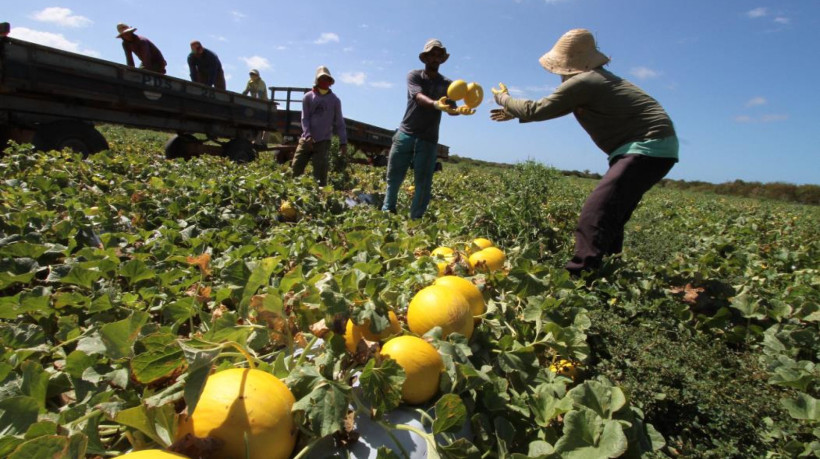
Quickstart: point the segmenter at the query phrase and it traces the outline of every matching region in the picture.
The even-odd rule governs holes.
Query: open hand
[[[501,122],[510,120],[515,119],[515,116],[506,111],[506,110],[502,108],[500,109],[494,109],[490,111],[490,120]]]

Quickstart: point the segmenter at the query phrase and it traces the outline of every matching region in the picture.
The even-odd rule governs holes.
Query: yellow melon
[[[347,322],[344,336],[346,347],[350,353],[355,353],[358,342],[362,339],[370,341],[380,341],[401,333],[401,325],[395,313],[391,309],[388,313],[390,325],[377,335],[370,330],[370,324],[369,319],[362,324],[357,325],[349,318]]]
[[[386,342],[381,350],[381,354],[394,360],[405,370],[406,378],[402,388],[402,399],[408,404],[419,404],[427,402],[438,392],[440,376],[444,369],[444,363],[437,350],[425,340],[414,336],[406,335],[393,338]]]
[[[449,86],[447,92],[447,97],[452,100],[456,101],[464,98],[467,92],[467,81],[460,79],[453,81]]]
[[[444,276],[437,279],[433,285],[442,285],[457,291],[463,295],[468,302],[473,316],[481,316],[486,310],[486,305],[482,293],[476,285],[464,278],[456,276]]]
[[[502,269],[505,261],[505,256],[504,252],[496,247],[487,247],[470,255],[468,262],[473,269],[487,270],[491,272]]]
[[[409,304],[407,314],[407,321],[409,329],[415,334],[422,335],[437,326],[442,327],[442,337],[444,338],[451,333],[456,332],[470,338],[474,327],[470,306],[466,298],[459,292],[442,285],[431,285],[417,292]]]
[[[464,98],[464,103],[467,107],[471,108],[475,108],[479,106],[483,100],[484,95],[482,86],[477,83],[472,82],[467,85]]]
[[[262,370],[237,368],[221,371],[209,376],[193,414],[183,417],[177,430],[177,439],[189,433],[201,438],[210,437],[221,441],[221,448],[215,452],[215,457],[230,459],[239,459],[247,457],[251,459],[286,459],[291,455],[296,439],[296,430],[291,412],[295,399],[288,387],[276,377]],[[246,453],[246,436],[249,449]]]
[[[295,221],[298,215],[297,211],[292,205],[289,201],[283,201],[280,206],[279,211],[280,214],[285,221]]]

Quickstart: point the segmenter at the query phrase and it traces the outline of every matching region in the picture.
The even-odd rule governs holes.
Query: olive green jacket
[[[538,101],[508,98],[504,102],[504,109],[522,122],[549,120],[572,113],[599,148],[609,154],[627,143],[651,139],[659,139],[675,135],[675,129],[670,118],[658,102],[638,87],[606,70],[601,67],[575,75],[564,82],[550,95]]]

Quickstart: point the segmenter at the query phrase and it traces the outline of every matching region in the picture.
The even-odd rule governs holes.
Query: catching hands
[[[463,106],[457,107],[456,110],[459,114],[464,115],[472,115],[475,113],[475,109],[473,109],[465,105]]]
[[[438,100],[434,102],[434,107],[438,110],[445,112],[452,115],[458,114],[458,109],[451,106],[448,102],[448,99],[445,95]]]
[[[499,89],[491,88],[494,98],[495,102],[499,105],[503,107],[506,100],[509,96],[508,89],[505,84],[499,82]]]
[[[500,109],[492,109],[490,112],[490,120],[501,122],[510,120],[515,119],[515,116],[511,114],[501,107]]]

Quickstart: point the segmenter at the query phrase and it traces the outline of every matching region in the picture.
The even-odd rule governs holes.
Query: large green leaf
[[[343,428],[343,424],[351,401],[350,387],[337,382],[325,380],[315,386],[309,395],[297,401],[293,407],[293,411],[304,411],[312,430],[320,437],[329,435]]]
[[[268,285],[271,277],[280,261],[279,257],[269,257],[259,261],[254,264],[247,282],[244,287],[240,304],[240,316],[246,316],[251,299],[257,292],[260,288]]]
[[[386,359],[377,367],[375,363],[375,359],[370,359],[365,366],[359,378],[363,398],[369,402],[372,408],[377,410],[382,413],[387,413],[400,405],[401,401],[402,385],[405,380],[405,374],[403,369],[393,359]]]
[[[443,394],[435,404],[435,419],[433,425],[433,433],[438,434],[444,432],[458,432],[463,426],[467,419],[467,410],[461,398],[455,394]]]
[[[28,396],[17,396],[0,400],[0,437],[8,435],[21,435],[25,433],[31,425],[37,421],[39,410],[39,404],[36,398]]]
[[[802,420],[809,420],[815,422],[820,422],[820,403],[816,398],[804,393],[800,393],[794,398],[786,398],[781,400],[782,406],[788,410],[790,416],[795,419]]]
[[[581,408],[581,409],[569,412],[564,418],[564,424],[563,435],[554,446],[555,452],[568,459],[597,458],[614,458],[623,454],[627,449],[627,440],[620,423],[614,420],[604,420],[592,410]]]
[[[133,345],[139,335],[141,329],[150,318],[149,314],[139,311],[135,311],[127,318],[119,321],[106,324],[100,328],[100,337],[105,346],[108,357],[115,360],[130,357],[133,350]]]
[[[584,383],[570,390],[568,394],[577,406],[589,408],[599,416],[605,419],[612,419],[614,414],[626,405],[626,398],[621,389],[616,386],[607,385],[598,381],[585,381]]]

